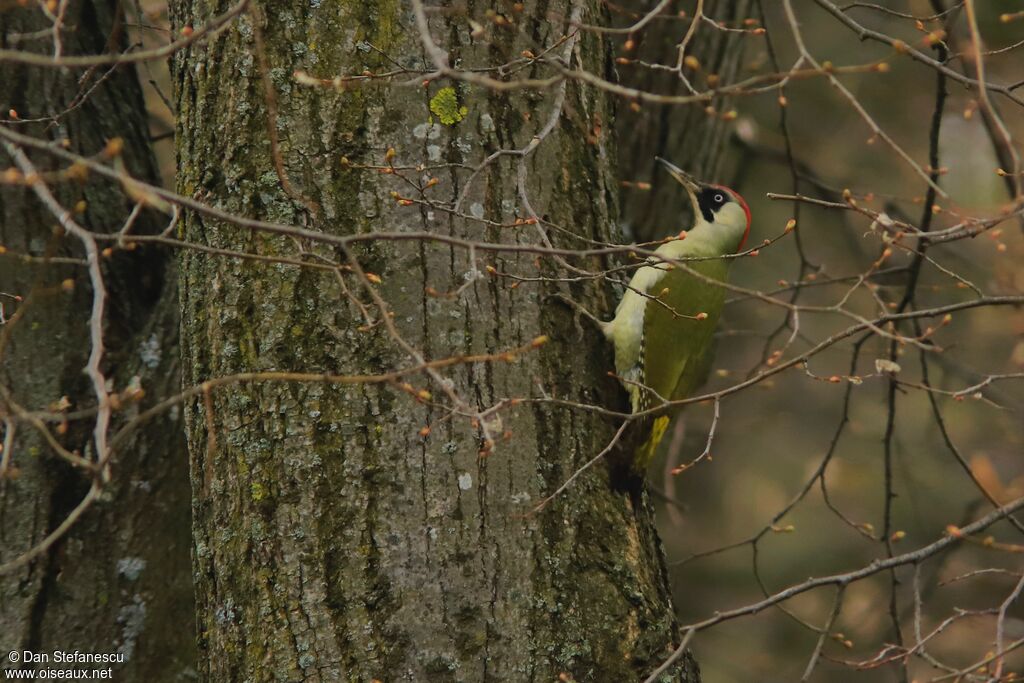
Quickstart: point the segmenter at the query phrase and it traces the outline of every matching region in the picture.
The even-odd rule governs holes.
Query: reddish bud
[[[104,155],[110,158],[115,157],[121,154],[124,147],[124,143],[123,139],[119,137],[109,139],[104,149]]]

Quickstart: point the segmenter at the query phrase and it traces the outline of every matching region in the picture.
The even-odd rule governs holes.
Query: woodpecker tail
[[[667,430],[670,420],[670,416],[660,416],[654,420],[647,440],[639,447],[635,453],[633,461],[633,468],[634,472],[643,476],[649,464],[653,458],[659,444]]]

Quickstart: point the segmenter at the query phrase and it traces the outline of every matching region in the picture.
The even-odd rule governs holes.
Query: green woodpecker
[[[725,289],[714,283],[727,281],[731,260],[720,257],[741,251],[749,233],[751,219],[748,205],[738,193],[723,186],[701,183],[664,159],[657,158],[686,190],[693,208],[694,220],[690,228],[657,248],[649,263],[635,272],[612,320],[602,324],[604,335],[614,343],[616,371],[631,400],[632,413],[637,413],[670,401],[687,397],[708,379],[713,352],[714,333],[725,298]],[[643,474],[670,422],[671,415],[659,415],[653,422],[650,433],[634,455],[633,470]],[[678,260],[704,279],[656,258]]]

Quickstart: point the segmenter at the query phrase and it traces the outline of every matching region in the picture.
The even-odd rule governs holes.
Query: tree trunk
[[[655,240],[677,232],[686,224],[691,212],[689,201],[676,182],[655,163],[655,155],[664,156],[701,179],[728,183],[730,178],[722,176],[721,159],[735,125],[721,116],[732,107],[732,98],[720,97],[709,103],[712,114],[702,105],[685,106],[646,104],[637,111],[624,108],[616,123],[622,145],[621,166],[623,178],[651,181],[650,191],[628,191],[623,194],[622,214],[637,241]],[[706,25],[695,33],[685,54],[697,56],[701,68],[683,72],[697,91],[707,90],[708,75],[715,75],[722,84],[734,83],[742,63],[745,42],[752,39],[741,34],[714,30]],[[678,47],[689,24],[672,22],[653,22],[639,36],[639,46],[628,56],[673,66],[677,63]],[[626,85],[646,91],[675,95],[691,94],[677,74],[625,65],[618,68]],[[722,0],[705,4],[704,11],[708,17],[729,27],[743,27],[743,20],[751,16],[752,0]],[[635,12],[647,11],[634,7]]]
[[[0,576],[0,629],[9,647],[47,653],[56,650],[125,654],[127,661],[114,675],[124,681],[171,680],[194,669],[193,595],[189,570],[188,481],[181,421],[168,416],[156,419],[115,457],[112,480],[100,500],[47,553]],[[13,445],[5,455],[6,469],[0,479],[0,565],[14,561],[56,528],[83,496],[92,481],[56,457],[31,423],[17,420],[12,402],[28,410],[55,410],[63,395],[72,412],[96,405],[91,387],[83,372],[89,352],[88,324],[92,294],[85,266],[44,261],[46,257],[84,258],[78,240],[56,233],[58,222],[26,186],[0,184],[0,242],[7,250],[0,258],[0,291],[24,297],[22,305],[3,300],[9,318],[22,306],[21,316],[0,327],[0,415],[16,424]],[[144,105],[134,69],[121,67],[108,76],[105,69],[82,72],[8,64],[0,64],[0,111],[15,109],[21,119],[56,118],[17,127],[19,132],[50,140],[69,140],[69,150],[86,155],[98,154],[112,137],[124,139],[124,167],[137,177],[155,182],[158,178],[149,145]],[[108,294],[105,374],[113,379],[115,391],[123,390],[137,374],[151,398],[178,391],[176,280],[165,269],[166,255],[143,249],[108,259],[104,271]],[[69,3],[63,38],[64,54],[90,54],[125,48],[120,4],[97,0]],[[82,226],[101,233],[118,230],[132,206],[119,187],[95,178],[78,183],[50,183],[50,187],[66,208],[85,202],[75,216]],[[51,38],[22,38],[49,25],[38,9],[7,8],[0,13],[0,45],[39,52],[52,51]],[[49,426],[66,448],[93,458],[90,418]],[[63,165],[43,153],[28,154],[41,172],[59,170]],[[157,225],[145,212],[135,227],[143,232]],[[0,146],[0,170],[14,164]],[[17,667],[4,656],[4,667]]]
[[[552,343],[510,361],[464,364],[444,370],[448,388],[419,374],[402,380],[435,398],[416,400],[398,385],[257,381],[211,390],[185,407],[191,462],[201,669],[204,680],[553,681],[564,671],[579,680],[634,681],[657,666],[679,641],[662,558],[647,499],[617,490],[604,463],[593,467],[541,512],[530,510],[609,443],[617,424],[596,414],[540,401],[508,406],[484,426],[445,410],[450,390],[476,412],[509,398],[551,396],[587,404],[622,407],[620,390],[607,376],[611,352],[597,331],[574,324],[572,312],[548,295],[568,288],[551,280],[522,284],[483,274],[485,266],[529,277],[565,275],[549,258],[529,253],[491,253],[428,241],[375,240],[350,247],[360,266],[382,280],[373,287],[387,303],[399,334],[427,359],[507,351],[549,334]],[[497,229],[473,218],[508,224],[531,217],[517,195],[518,156],[502,156],[476,177],[458,217],[435,206],[398,202],[392,194],[420,196],[396,176],[429,183],[424,196],[446,205],[460,196],[473,166],[498,149],[525,148],[555,115],[554,129],[526,158],[526,195],[539,216],[566,230],[546,229],[554,245],[580,249],[586,239],[615,241],[618,209],[612,101],[601,91],[569,81],[564,106],[556,110],[558,89],[501,92],[443,80],[421,87],[419,79],[432,69],[407,6],[389,2],[308,3],[292,0],[262,7],[205,46],[180,54],[173,64],[178,108],[179,190],[233,214],[301,226],[333,236],[420,231],[461,238],[539,245],[537,224]],[[359,305],[381,317],[364,285],[353,275],[184,251],[181,262],[182,336],[186,385],[241,372],[379,373],[417,364],[381,323],[367,324]],[[487,34],[479,41],[463,13],[430,13],[432,35],[450,51],[450,64],[476,65],[507,62],[564,36],[575,4],[561,0],[508,13],[504,26],[471,5],[470,13]],[[183,221],[185,238],[213,247],[240,251],[348,265],[344,252],[318,242],[263,234],[192,212]],[[411,69],[411,73],[339,89],[299,85],[296,70],[318,77]],[[583,32],[572,57],[592,72],[609,76],[610,50],[599,34]],[[174,27],[200,26],[225,8],[220,2],[178,2]],[[608,292],[573,285],[574,297],[606,316],[615,304]],[[696,665],[688,657],[663,680],[697,681]],[[601,22],[600,3],[584,3],[581,21]],[[491,453],[481,435],[483,426],[501,438]],[[273,94],[268,109],[259,44]],[[392,147],[396,172],[381,173]],[[272,139],[277,138],[281,164],[276,170]]]

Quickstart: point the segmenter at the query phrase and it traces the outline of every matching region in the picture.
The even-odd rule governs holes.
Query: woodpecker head
[[[670,173],[687,191],[693,208],[695,219],[693,230],[708,230],[707,237],[722,245],[724,253],[732,253],[741,251],[750,232],[751,217],[748,205],[738,193],[724,186],[702,183],[661,157],[656,157],[657,161],[664,165]]]

